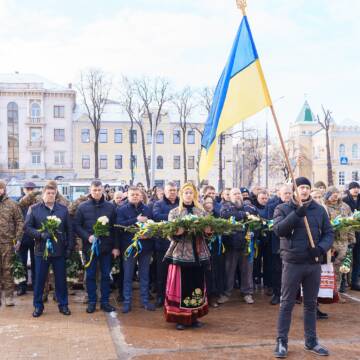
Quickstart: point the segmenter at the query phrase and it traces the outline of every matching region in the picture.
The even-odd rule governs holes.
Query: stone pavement
[[[269,305],[269,298],[260,292],[255,295],[255,305],[248,305],[241,301],[239,294],[236,291],[230,302],[217,309],[211,309],[209,315],[202,319],[205,325],[202,329],[189,329],[181,332],[174,329],[174,325],[165,323],[162,311],[148,312],[139,307],[136,290],[132,313],[127,314],[115,313],[106,316],[101,310],[91,315],[86,314],[83,302],[83,292],[78,292],[76,296],[70,296],[70,305],[73,315],[68,317],[59,314],[55,303],[51,299],[46,306],[46,312],[38,319],[32,319],[32,293],[20,298],[16,298],[17,305],[13,308],[0,307],[0,359],[63,359],[122,359],[152,360],[183,359],[250,359],[273,359],[272,352],[274,345],[275,329],[278,307]],[[318,321],[318,332],[322,341],[331,351],[331,359],[360,360],[360,292],[348,292],[347,304],[321,305],[321,309],[329,313],[331,319]],[[302,305],[296,305],[289,345],[289,359],[315,359],[314,355],[305,353],[303,347]]]

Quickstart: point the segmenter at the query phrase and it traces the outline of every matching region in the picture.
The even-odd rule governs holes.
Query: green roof
[[[308,102],[306,100],[296,120],[296,123],[315,123],[316,121],[314,114],[312,112]]]

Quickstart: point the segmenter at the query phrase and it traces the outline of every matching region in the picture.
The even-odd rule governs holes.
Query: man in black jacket
[[[168,262],[163,261],[165,254],[171,242],[167,239],[161,238],[155,238],[155,244],[156,258],[157,274],[156,279],[157,297],[156,306],[161,307],[164,303],[166,283],[167,274],[168,270]],[[165,187],[164,192],[164,196],[163,200],[158,201],[154,203],[153,210],[153,220],[157,222],[166,221],[168,220],[168,216],[170,211],[178,206],[179,202],[177,195],[177,185],[173,182],[169,182]]]
[[[155,311],[155,306],[149,302],[149,269],[153,248],[153,239],[141,239],[142,249],[135,258],[132,254],[123,261],[124,276],[123,293],[124,300],[122,312],[127,313],[131,311],[132,291],[132,283],[135,265],[138,260],[140,283],[140,295],[142,304],[145,309],[151,311]],[[116,223],[125,226],[135,225],[137,223],[146,223],[151,217],[150,209],[142,203],[140,189],[136,187],[129,187],[128,194],[128,203],[125,205],[117,209],[117,216]],[[121,250],[123,254],[128,247],[128,246],[132,244],[133,234],[126,232],[122,232],[120,240]]]
[[[100,263],[101,279],[100,287],[101,291],[101,309],[106,312],[111,312],[116,309],[109,304],[110,284],[110,277],[112,258],[112,254],[115,258],[120,255],[118,238],[113,226],[116,219],[116,213],[115,206],[110,202],[105,201],[102,183],[98,179],[91,182],[90,191],[90,198],[78,206],[75,216],[75,229],[78,236],[82,239],[83,247],[88,264],[86,271],[86,287],[88,295],[88,300],[87,313],[91,313],[95,312],[97,299],[96,290],[96,276],[97,264]],[[99,240],[94,235],[93,227],[100,217],[107,217],[108,220],[110,236],[101,236]],[[92,243],[98,241],[99,247],[99,254],[94,254],[93,259],[89,265]]]
[[[34,298],[34,308],[33,317],[38,317],[42,315],[44,308],[43,299],[43,295],[45,283],[48,276],[49,265],[51,264],[53,268],[55,279],[55,288],[56,296],[60,313],[66,315],[70,315],[71,313],[68,307],[68,299],[65,262],[66,257],[69,257],[74,246],[72,226],[69,214],[66,206],[60,204],[55,201],[57,189],[49,184],[44,187],[42,201],[30,207],[27,214],[25,224],[25,231],[30,237],[35,239],[35,273],[36,277],[35,281]],[[61,220],[56,233],[56,238],[47,231],[40,232],[39,230],[46,221],[49,216],[54,216]]]
[[[325,356],[329,354],[328,350],[318,343],[316,332],[316,318],[317,298],[320,285],[321,265],[321,259],[331,247],[334,240],[334,232],[324,207],[313,201],[310,195],[311,183],[307,178],[301,177],[296,179],[302,205],[299,205],[299,201],[293,197],[290,202],[278,205],[275,210],[274,217],[274,233],[280,237],[280,253],[283,263],[280,313],[279,311],[277,344],[273,355],[278,358],[285,358],[287,354],[288,335],[290,327],[292,311],[295,304],[298,289],[302,284],[304,303],[304,315],[305,349],[319,355]],[[305,215],[308,220],[315,247],[311,247],[307,233],[304,220]]]
[[[359,281],[360,273],[360,232],[356,232],[356,243],[353,249],[353,259],[351,279],[351,289],[353,290],[360,291],[360,285]],[[360,211],[360,186],[356,181],[349,183],[347,194],[343,199],[344,202],[349,205],[353,212],[357,210]]]

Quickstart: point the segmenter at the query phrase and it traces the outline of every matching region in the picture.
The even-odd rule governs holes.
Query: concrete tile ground
[[[186,330],[182,332],[176,331],[172,324],[165,323],[161,309],[154,312],[147,312],[139,306],[136,289],[132,313],[124,315],[120,313],[107,316],[99,311],[91,315],[86,314],[82,291],[70,297],[70,305],[73,315],[68,318],[58,313],[57,305],[52,301],[47,304],[45,314],[38,319],[32,319],[32,293],[16,299],[17,305],[13,308],[0,307],[0,360],[27,359],[77,359],[82,360],[103,359],[108,360],[123,359],[162,360],[203,359],[226,360],[230,359],[261,360],[273,359],[272,354],[274,343],[278,307],[268,305],[269,298],[260,292],[255,295],[256,303],[251,306],[242,302],[238,293],[235,293],[231,301],[217,309],[213,309],[203,320],[205,326],[201,329]],[[353,298],[345,304],[322,305],[321,309],[329,313],[331,319],[318,322],[318,332],[322,341],[331,351],[331,359],[360,360],[360,293],[349,293]],[[295,306],[291,335],[289,359],[314,359],[313,355],[303,352],[302,305]]]

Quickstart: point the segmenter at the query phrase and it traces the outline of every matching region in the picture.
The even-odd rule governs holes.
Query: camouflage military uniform
[[[11,261],[14,250],[14,244],[21,241],[23,233],[23,226],[24,222],[20,207],[5,195],[0,198],[0,300],[1,298],[1,285],[2,285],[5,293],[5,297],[12,297],[14,289],[14,284],[11,272]]]
[[[339,269],[346,255],[347,250],[349,245],[355,243],[356,240],[354,231],[336,231],[335,235],[335,239],[333,244],[332,251],[337,253],[334,263],[334,269],[337,276],[337,281],[340,282],[341,275]],[[335,204],[328,201],[326,203],[327,210],[331,221],[338,216],[346,217],[351,216],[352,212],[350,207],[345,203],[341,201],[343,200],[339,200]]]

